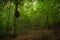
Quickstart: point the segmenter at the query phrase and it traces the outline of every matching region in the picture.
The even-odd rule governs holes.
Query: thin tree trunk
[[[46,23],[46,29],[50,28],[49,27],[49,20],[48,16],[45,16],[46,20],[45,25]]]
[[[14,31],[13,29],[14,33],[13,31],[13,37],[16,37],[16,19],[17,19],[15,14],[17,13],[18,9],[18,0],[16,0],[15,8],[14,19]]]
[[[10,11],[8,15],[7,26],[7,30],[5,31],[9,32],[9,28],[10,20]]]
[[[9,33],[9,29],[10,19],[10,8],[8,8],[9,13],[8,14],[7,26],[6,32]],[[11,6],[11,3],[10,4]]]
[[[46,17],[47,21],[47,26],[49,29],[49,20],[48,16]]]

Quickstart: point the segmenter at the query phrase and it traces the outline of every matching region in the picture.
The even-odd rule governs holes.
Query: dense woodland
[[[15,35],[21,32],[19,31],[23,32],[20,30],[34,30],[47,29],[60,29],[60,0],[0,0],[0,37],[2,38],[8,35],[8,34],[13,36],[13,37],[17,36]],[[43,38],[42,40],[44,40]],[[40,32],[40,31],[39,30],[39,32]],[[23,39],[22,38],[22,40],[23,40]],[[34,38],[34,40],[35,40],[35,39]],[[36,40],[37,40],[37,39],[36,38]],[[48,39],[47,38],[47,40],[48,40]]]

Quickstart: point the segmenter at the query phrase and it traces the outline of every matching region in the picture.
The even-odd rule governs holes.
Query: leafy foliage
[[[50,25],[48,26],[52,27],[58,24],[59,26],[60,22],[60,1],[59,3],[60,0],[18,0],[19,1],[18,4],[19,4],[18,7],[19,5],[18,10],[20,12],[20,16],[17,20],[16,22],[17,26],[17,28],[21,29],[22,28],[26,28],[39,27],[45,27],[46,25]],[[9,23],[10,21],[9,26],[10,31],[14,30],[12,29],[13,27],[13,22],[14,24],[13,20],[14,18],[15,4],[17,0],[4,0],[0,0],[0,29],[1,27],[0,31],[1,29],[0,33],[2,31],[6,31],[8,18],[9,15],[8,15],[10,12],[10,18]],[[47,18],[48,16],[48,20]]]

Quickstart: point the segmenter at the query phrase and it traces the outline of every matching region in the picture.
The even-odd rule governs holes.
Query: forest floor
[[[46,29],[34,30],[29,30],[25,29],[27,30],[20,30],[18,34],[17,34],[15,38],[7,37],[6,37],[2,39],[0,39],[1,40],[60,40],[60,29]]]

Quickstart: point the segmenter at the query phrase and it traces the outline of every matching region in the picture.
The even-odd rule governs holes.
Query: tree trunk
[[[17,33],[16,28],[16,19],[17,19],[15,15],[17,13],[18,9],[18,0],[16,0],[15,7],[14,19],[14,28],[13,33],[13,37],[16,37],[16,31]]]
[[[50,28],[49,27],[49,20],[48,16],[45,16],[46,20],[45,25],[46,23],[46,29]]]
[[[8,15],[7,26],[7,30],[6,30],[9,34],[9,29],[10,17],[10,11]]]
[[[10,18],[10,7],[12,6],[8,7],[8,11],[9,11],[8,15],[7,26],[6,31],[8,34],[10,30],[9,30]],[[8,4],[11,5],[11,4],[12,3]]]

